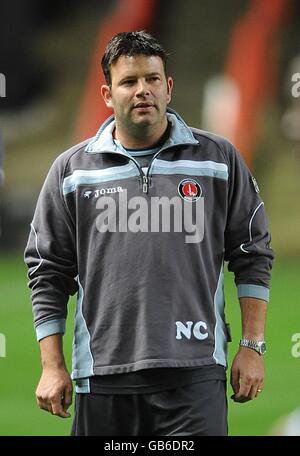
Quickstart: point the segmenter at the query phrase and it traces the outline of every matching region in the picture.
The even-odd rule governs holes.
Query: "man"
[[[128,32],[113,36],[101,61],[107,84],[100,89],[105,102],[115,113],[101,127],[95,137],[72,148],[57,158],[50,171],[39,197],[25,256],[28,265],[37,337],[40,342],[43,371],[36,393],[39,407],[59,416],[67,417],[72,398],[72,383],[64,361],[62,343],[69,296],[78,292],[71,378],[76,381],[75,415],[72,435],[227,435],[226,366],[226,346],[230,336],[224,315],[223,262],[228,261],[230,270],[234,271],[241,306],[243,338],[231,370],[231,382],[236,402],[245,402],[255,398],[263,388],[264,374],[262,356],[269,273],[273,256],[263,206],[256,183],[232,145],[220,137],[188,127],[176,112],[169,109],[173,83],[166,70],[166,54],[158,42],[146,32]]]

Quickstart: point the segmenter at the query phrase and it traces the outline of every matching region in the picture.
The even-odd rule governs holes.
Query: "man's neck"
[[[165,133],[168,126],[168,122],[166,118],[165,121],[160,128],[155,130],[154,132],[144,131],[139,130],[139,134],[135,135],[131,133],[126,132],[119,128],[117,124],[115,129],[113,133],[114,138],[118,140],[126,149],[137,149],[150,148],[154,146],[158,143]]]

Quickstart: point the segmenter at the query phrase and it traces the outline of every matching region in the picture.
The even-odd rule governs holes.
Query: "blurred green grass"
[[[72,424],[71,419],[60,419],[38,409],[36,405],[34,393],[41,371],[39,360],[39,350],[33,329],[30,296],[26,286],[27,280],[25,267],[21,256],[1,256],[0,263],[0,331],[6,338],[6,357],[0,359],[0,435],[68,435]],[[256,401],[245,404],[235,404],[229,398],[229,435],[269,435],[275,421],[281,416],[291,411],[300,404],[299,389],[299,375],[300,359],[291,357],[292,340],[292,334],[300,332],[299,279],[299,261],[276,259],[272,281],[271,301],[269,307],[266,337],[268,344],[268,351],[265,357],[267,377],[264,391]],[[240,311],[232,275],[226,272],[225,288],[226,296],[226,316],[232,327],[233,341],[229,346],[229,363],[234,356],[240,335]],[[74,312],[74,299],[69,304],[68,330],[64,341],[67,364],[70,369],[72,337],[72,316]],[[228,384],[228,398],[231,394],[231,388]]]

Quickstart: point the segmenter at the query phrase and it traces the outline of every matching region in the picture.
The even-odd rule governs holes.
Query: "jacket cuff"
[[[254,298],[261,299],[267,302],[269,301],[269,290],[267,287],[259,285],[247,284],[241,284],[237,286],[238,296],[238,298],[243,297],[250,297]]]
[[[64,319],[52,319],[54,320],[47,321],[38,325],[36,328],[36,332],[37,340],[39,341],[44,338],[51,335],[59,333],[65,333],[66,320]]]

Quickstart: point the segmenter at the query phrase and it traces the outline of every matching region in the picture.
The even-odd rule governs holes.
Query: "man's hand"
[[[40,408],[63,418],[67,418],[71,416],[67,411],[67,410],[72,403],[72,390],[73,392],[72,382],[69,374],[64,367],[55,368],[51,367],[52,368],[44,368],[43,372],[36,391],[36,396],[38,405]]]
[[[231,383],[234,393],[232,399],[236,402],[246,402],[255,398],[262,391],[264,380],[264,366],[263,357],[253,349],[245,347],[241,347],[234,359],[231,369]]]

